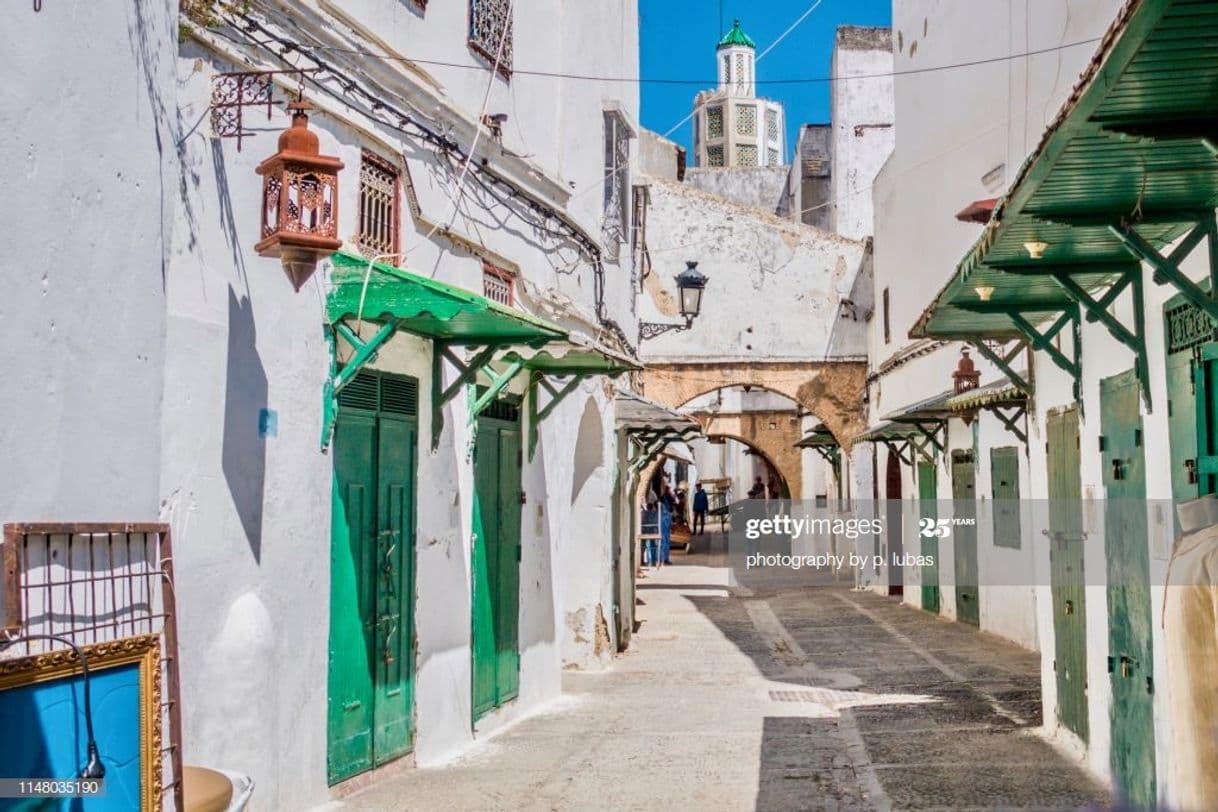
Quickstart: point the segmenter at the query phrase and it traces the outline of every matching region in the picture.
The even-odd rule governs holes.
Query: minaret
[[[705,168],[743,168],[785,166],[785,113],[780,103],[756,97],[756,44],[744,31],[738,19],[717,44],[716,52],[718,88],[698,93],[694,103],[694,153],[697,166]]]
[[[732,28],[718,43],[717,50],[719,65],[719,90],[726,91],[729,96],[755,97],[755,70],[756,49],[755,42],[741,29],[740,20],[736,19]]]

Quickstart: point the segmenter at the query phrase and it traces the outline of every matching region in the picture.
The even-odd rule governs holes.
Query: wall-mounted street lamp
[[[681,331],[690,329],[694,320],[700,313],[703,295],[708,278],[698,270],[696,261],[688,261],[686,269],[675,277],[678,291],[680,313],[685,319],[684,323],[663,323],[639,322],[639,342],[643,341],[671,331]]]

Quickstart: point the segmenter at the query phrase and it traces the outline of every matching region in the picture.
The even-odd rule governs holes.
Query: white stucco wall
[[[684,269],[685,260],[696,260],[709,281],[703,297],[701,314],[688,331],[668,333],[644,342],[639,350],[644,360],[822,360],[829,356],[863,352],[861,323],[839,318],[839,301],[850,294],[863,253],[863,244],[748,208],[685,186],[652,180],[649,229],[653,274],[645,281],[639,316],[647,321],[674,322],[679,320],[674,276]]]
[[[887,29],[861,29],[847,26],[839,29],[832,57],[830,96],[832,136],[832,171],[830,183],[831,229],[844,236],[859,240],[874,233],[871,188],[874,179],[893,149],[894,138],[893,83],[893,52],[887,46]]]
[[[157,518],[159,499],[160,418],[165,358],[165,278],[179,173],[174,145],[179,129],[174,106],[174,61],[177,2],[152,0],[138,3],[45,4],[37,14],[28,3],[15,4],[0,36],[0,69],[7,87],[0,104],[0,158],[6,167],[6,191],[0,209],[11,246],[0,318],[4,336],[0,356],[12,382],[0,406],[0,445],[7,461],[0,473],[0,521],[145,521]],[[47,54],[70,54],[72,59],[55,63]]]
[[[299,293],[293,292],[276,260],[255,256],[261,184],[253,168],[274,149],[274,135],[288,124],[278,104],[271,121],[250,117],[260,134],[243,145],[212,139],[206,118],[213,74],[268,55],[198,31],[176,61],[181,120],[200,125],[181,132],[182,194],[168,278],[168,365],[160,486],[177,551],[186,760],[250,773],[258,783],[258,803],[269,809],[305,809],[326,801],[326,723],[332,458],[320,450],[322,387],[330,363],[323,333],[326,263]],[[610,528],[617,468],[611,393],[594,379],[569,396],[544,422],[536,457],[524,460],[520,613],[520,697],[471,725],[470,548],[473,477],[464,394],[449,402],[439,448],[431,451],[431,343],[400,334],[381,350],[373,367],[418,377],[420,444],[417,457],[415,759],[421,765],[441,763],[559,695],[562,667],[603,668],[613,650],[613,559],[618,549]],[[357,232],[360,150],[371,149],[409,172],[421,215],[415,219],[402,196],[401,266],[481,293],[482,260],[431,231],[440,222],[519,274],[518,305],[588,334],[597,332],[592,270],[578,255],[519,219],[468,178],[458,214],[452,209],[460,166],[439,161],[424,144],[381,123],[354,98],[333,96],[306,84],[305,96],[319,107],[310,120],[324,153],[341,157],[339,235],[350,241]],[[477,154],[536,198],[565,211],[594,239],[600,239],[604,167],[603,110],[611,106],[637,121],[637,92],[618,83],[602,86],[519,75],[509,83],[487,71],[434,66],[434,85],[396,64],[364,60],[358,71],[338,55],[334,67],[383,88],[386,101],[437,120],[467,146],[489,82],[488,112],[508,112],[502,147],[483,132]],[[634,3],[578,4],[556,0],[516,8],[516,58],[533,69],[610,76],[630,74],[637,66],[637,18]],[[466,46],[467,8],[433,3],[422,16],[407,3],[353,0],[323,4],[333,27],[369,51],[399,50],[425,60],[481,65]],[[606,265],[605,312],[634,337],[630,253]],[[259,410],[277,412],[278,434],[259,437]],[[316,22],[291,3],[275,11],[309,27]],[[597,640],[598,610],[611,630],[610,640]]]

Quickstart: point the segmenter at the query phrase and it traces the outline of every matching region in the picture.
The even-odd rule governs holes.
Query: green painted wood
[[[331,785],[373,767],[373,608],[374,600],[367,575],[374,568],[375,496],[374,467],[376,436],[376,415],[340,410],[336,427],[334,458],[328,682],[328,779]]]
[[[410,379],[364,371],[352,378],[339,409],[335,431],[328,684],[328,780],[333,784],[402,756],[413,746],[415,483],[417,439],[417,383]]]
[[[480,416],[478,420],[475,463],[475,539],[473,551],[473,711],[475,720],[516,697],[519,691],[519,594],[522,438],[519,421],[507,421]]]
[[[971,452],[957,450],[952,452],[952,486],[954,519],[963,523],[953,525],[951,529],[954,553],[955,590],[958,620],[979,627],[979,581],[976,525],[976,469],[975,460]]]
[[[933,562],[922,567],[921,605],[923,610],[938,614],[940,610],[939,543],[938,536],[921,534],[921,554]],[[937,502],[937,466],[932,462],[922,460],[917,463],[917,470],[920,518],[932,522],[929,526],[934,527],[938,517]]]
[[[378,766],[409,751],[413,742],[413,614],[415,498],[415,461],[418,438],[417,422],[407,417],[382,413],[379,422],[377,482],[378,502],[378,530],[375,568],[371,575],[375,583],[377,607],[374,658],[377,676],[374,682],[374,763]]]
[[[1156,799],[1153,693],[1152,624],[1144,453],[1141,444],[1142,423],[1139,411],[1139,384],[1134,370],[1101,381],[1100,394],[1103,478],[1106,491],[1104,532],[1107,582],[1111,704],[1111,766],[1116,790],[1121,800],[1134,808],[1154,808]]]
[[[1083,518],[1081,496],[1079,410],[1075,407],[1049,415],[1047,423],[1047,453],[1049,509],[1050,585],[1054,631],[1054,666],[1057,690],[1057,717],[1060,723],[1085,741],[1089,739],[1088,701],[1086,669],[1087,656]]]
[[[992,503],[993,541],[995,546],[1016,549],[1021,548],[1021,519],[1019,481],[1019,450],[1015,447],[1000,447],[992,449],[990,454]]]
[[[1215,493],[1218,488],[1218,342],[1212,342],[1199,347],[1194,375],[1195,391],[1196,444],[1197,448],[1196,466],[1201,494]]]
[[[1198,440],[1198,396],[1194,382],[1195,363],[1192,352],[1187,350],[1166,355],[1165,374],[1167,384],[1169,441],[1171,457],[1171,482],[1173,499],[1178,502],[1197,498],[1200,494],[1200,476],[1197,470]]]

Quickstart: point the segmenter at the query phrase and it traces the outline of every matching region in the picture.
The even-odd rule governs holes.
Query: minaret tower
[[[718,88],[697,93],[694,104],[694,152],[697,166],[705,168],[743,168],[776,167],[785,165],[785,113],[780,103],[756,97],[756,46],[737,20],[717,44],[716,53]]]
[[[756,49],[755,42],[741,29],[740,20],[736,19],[732,28],[718,43],[717,50],[719,65],[719,90],[733,96],[755,97],[755,71]]]

